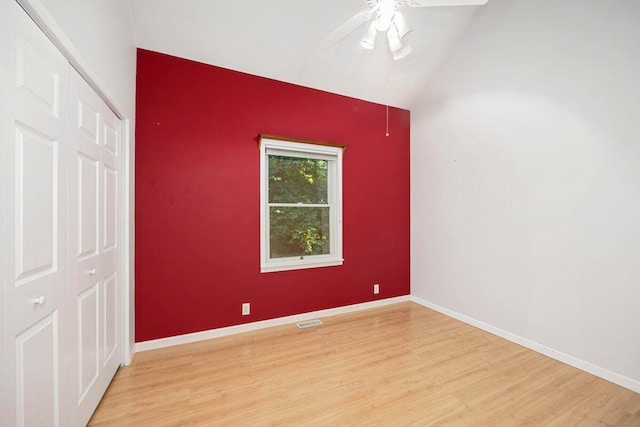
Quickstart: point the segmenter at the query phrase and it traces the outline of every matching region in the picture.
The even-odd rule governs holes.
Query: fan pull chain
[[[386,135],[388,138],[389,134],[389,107],[387,103],[386,108]]]
[[[386,137],[389,137],[389,103],[388,88],[389,84],[388,79],[388,75],[387,77],[385,87],[385,97],[386,117]]]

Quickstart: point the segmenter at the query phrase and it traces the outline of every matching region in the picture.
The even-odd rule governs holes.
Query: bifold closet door
[[[0,101],[0,194],[2,198],[0,229],[0,277],[4,292],[4,334],[0,349],[1,373],[5,374],[0,425],[14,426],[81,426],[87,423],[123,359],[119,331],[123,330],[119,308],[121,304],[121,200],[121,121],[71,66],[54,45],[14,0],[0,0],[8,13],[0,16],[3,39],[0,43],[0,85],[3,97]]]
[[[121,132],[120,121],[104,102],[74,69],[70,71],[70,115],[68,160],[69,200],[69,235],[68,269],[71,299],[70,304],[74,309],[77,320],[76,336],[77,358],[75,365],[76,391],[79,419],[82,425],[88,421],[99,402],[121,361],[121,354],[118,333],[120,329],[118,316],[119,284],[118,264],[119,260],[118,222],[119,165]]]
[[[3,166],[7,180],[7,203],[11,205],[7,219],[9,250],[5,257],[5,298],[7,396],[7,425],[30,426],[67,426],[72,422],[68,408],[72,399],[70,379],[65,368],[73,354],[71,312],[65,308],[67,296],[66,270],[67,260],[67,175],[66,140],[68,121],[68,64],[63,56],[14,1],[9,4],[6,74],[7,78],[7,114],[3,118],[6,128]]]

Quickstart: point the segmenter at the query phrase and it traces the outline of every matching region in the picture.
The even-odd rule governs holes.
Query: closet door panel
[[[39,426],[56,425],[59,419],[58,406],[55,398],[59,389],[58,352],[57,335],[58,328],[57,313],[53,313],[28,328],[16,337],[16,351],[17,355],[16,374],[16,394],[20,396],[17,400],[17,426]]]
[[[102,311],[103,315],[103,347],[102,362],[107,369],[113,369],[114,359],[118,359],[117,349],[119,349],[118,342],[118,318],[117,314],[118,288],[118,275],[115,271],[105,279],[103,285],[103,307]]]
[[[9,231],[10,249],[4,260],[5,270],[3,283],[6,301],[5,305],[7,394],[6,417],[8,425],[71,425],[71,415],[65,408],[69,399],[70,381],[64,374],[64,363],[73,347],[69,333],[73,315],[64,309],[67,292],[66,278],[67,220],[67,163],[65,153],[68,116],[68,62],[14,1],[8,4],[8,39],[5,43],[7,64],[4,74],[7,78],[6,90],[7,110],[3,119],[7,129],[2,166],[5,170],[8,212],[5,224]]]
[[[103,236],[103,252],[114,251],[117,247],[117,221],[118,217],[117,212],[118,178],[118,172],[116,168],[111,165],[105,163],[103,168],[104,196],[104,206],[103,213],[104,217]]]
[[[98,245],[99,237],[99,193],[100,171],[100,159],[92,158],[90,154],[79,152],[76,157],[78,182],[77,183],[77,215],[77,252],[75,255],[78,260],[82,260],[98,255],[99,249]]]
[[[119,298],[118,292],[121,278],[119,274],[120,244],[118,237],[120,233],[119,213],[121,209],[119,205],[122,182],[121,181],[120,166],[121,122],[112,111],[107,109],[104,115],[103,132],[104,140],[102,154],[104,177],[103,183],[104,207],[102,214],[104,219],[103,237],[104,299],[104,320],[103,325],[104,347],[104,360],[105,370],[112,371],[117,368],[114,363],[120,350],[118,333],[121,321],[118,317],[117,302]]]
[[[78,166],[69,172],[69,187],[77,190],[69,193],[69,245],[74,256],[69,259],[70,286],[77,312],[77,374],[76,405],[81,423],[86,423],[94,411],[119,365],[121,357],[117,333],[118,327],[118,235],[118,187],[119,164],[116,154],[119,150],[120,122],[104,102],[73,69],[70,76],[71,115],[69,145],[69,163]]]
[[[98,330],[99,324],[98,317],[98,313],[100,301],[99,294],[99,286],[97,285],[88,289],[77,297],[78,340],[78,346],[79,364],[77,365],[78,375],[78,398],[81,402],[98,378],[99,372],[99,348]]]
[[[58,269],[58,259],[60,255],[56,244],[59,234],[56,218],[59,196],[56,190],[58,186],[58,141],[27,127],[23,124],[15,123],[15,167],[16,223],[15,248],[16,260],[15,269],[17,286],[29,285],[44,277],[49,276]]]

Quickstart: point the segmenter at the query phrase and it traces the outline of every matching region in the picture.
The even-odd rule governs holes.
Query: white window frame
[[[261,256],[260,269],[261,273],[343,265],[342,253],[342,161],[344,146],[326,145],[319,143],[260,136],[260,238]],[[268,192],[268,158],[269,154],[274,154],[292,157],[311,158],[328,160],[328,204],[330,208],[330,229],[329,236],[330,254],[312,255],[300,257],[270,258],[270,234]]]

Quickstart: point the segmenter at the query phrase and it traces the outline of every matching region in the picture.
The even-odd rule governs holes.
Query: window
[[[289,140],[276,137],[260,136],[261,170],[261,272],[268,272],[338,265],[342,265],[342,162],[343,146]]]

